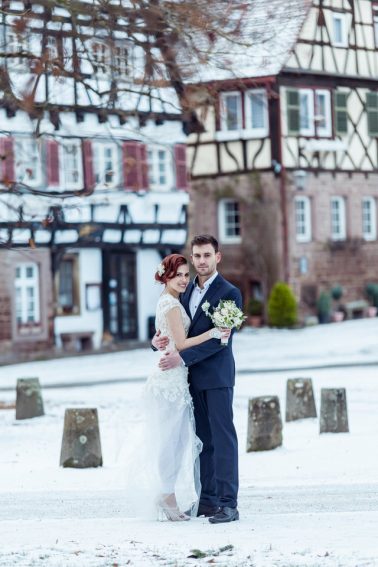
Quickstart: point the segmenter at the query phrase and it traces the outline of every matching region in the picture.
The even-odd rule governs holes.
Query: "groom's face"
[[[200,246],[196,245],[193,246],[191,258],[194,267],[198,275],[204,277],[210,277],[216,270],[217,264],[221,261],[221,256],[220,252],[215,253],[214,247],[210,244],[205,244]]]

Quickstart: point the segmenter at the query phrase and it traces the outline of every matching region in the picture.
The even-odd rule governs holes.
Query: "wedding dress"
[[[189,392],[188,377],[188,370],[184,365],[165,371],[159,370],[158,363],[163,353],[176,350],[167,319],[167,314],[171,309],[179,307],[186,336],[190,325],[190,320],[185,310],[177,299],[168,293],[162,293],[157,305],[155,325],[161,332],[161,336],[168,336],[169,344],[164,352],[157,352],[156,367],[148,378],[145,385],[142,399],[145,416],[143,431],[139,441],[138,456],[132,456],[133,471],[129,470],[129,490],[132,490],[135,510],[137,515],[156,517],[156,504],[163,495],[175,493],[178,507],[181,511],[190,511],[190,515],[196,517],[200,493],[200,480],[199,457],[203,444],[196,435],[192,400]]]

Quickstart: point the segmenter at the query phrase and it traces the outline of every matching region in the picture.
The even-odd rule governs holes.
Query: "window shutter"
[[[0,155],[1,159],[0,168],[0,180],[3,184],[8,185],[15,181],[14,168],[14,162],[13,139],[10,137],[4,137],[0,139]]]
[[[294,134],[299,133],[300,129],[300,99],[298,90],[287,90],[287,103],[288,125],[288,132]]]
[[[92,145],[90,140],[83,140],[83,145],[82,147],[83,151],[84,165],[84,169],[85,189],[93,190],[95,186],[95,180],[93,168],[93,156]]]
[[[174,147],[174,154],[176,173],[176,189],[187,190],[188,188],[188,177],[186,159],[186,144],[176,144]]]
[[[47,172],[48,186],[59,186],[60,179],[59,178],[59,143],[55,140],[47,140],[46,152],[47,154]]]
[[[124,186],[126,190],[136,191],[142,189],[148,189],[148,173],[147,150],[145,145],[135,141],[129,141],[123,143],[123,166]]]
[[[378,136],[378,92],[368,92],[366,96],[366,102],[368,125],[368,131],[369,135],[374,137]]]
[[[348,124],[347,101],[347,93],[343,93],[339,92],[340,93],[335,93],[334,101],[335,117],[335,126],[337,134],[346,134],[348,131]]]

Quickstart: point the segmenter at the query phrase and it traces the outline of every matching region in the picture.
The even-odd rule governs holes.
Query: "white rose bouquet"
[[[239,329],[246,317],[233,300],[221,300],[218,305],[214,308],[212,313],[209,313],[210,303],[206,301],[202,304],[202,309],[217,328]],[[221,338],[221,344],[226,346],[228,342],[228,338],[226,339]]]

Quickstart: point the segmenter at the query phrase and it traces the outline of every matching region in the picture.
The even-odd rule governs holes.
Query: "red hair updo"
[[[155,274],[155,280],[163,284],[166,284],[168,280],[172,279],[176,274],[180,266],[188,264],[187,259],[183,255],[179,254],[170,254],[163,259],[159,265],[157,270]]]

